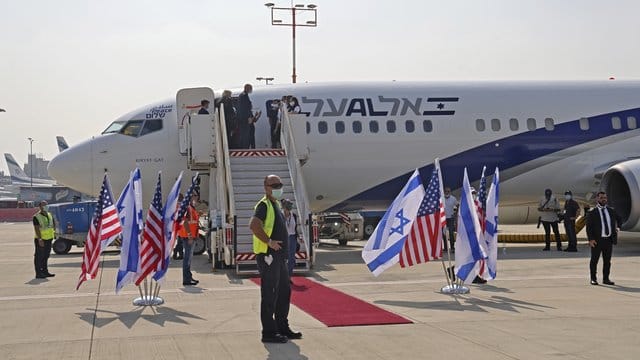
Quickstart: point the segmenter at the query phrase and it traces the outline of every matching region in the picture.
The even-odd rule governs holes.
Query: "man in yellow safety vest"
[[[253,251],[256,255],[257,266],[261,277],[261,307],[260,314],[262,326],[262,343],[285,343],[290,339],[302,339],[302,333],[292,331],[289,326],[288,319],[291,293],[290,282],[287,266],[287,259],[288,233],[283,214],[279,202],[283,194],[281,178],[276,175],[268,175],[264,180],[265,196],[256,204],[254,213],[249,226],[253,235]]]
[[[35,245],[34,259],[34,263],[36,278],[40,279],[54,276],[56,275],[49,272],[47,263],[55,234],[55,226],[53,218],[51,214],[48,210],[47,202],[43,200],[39,204],[39,212],[33,216],[33,223],[35,232],[34,247]]]

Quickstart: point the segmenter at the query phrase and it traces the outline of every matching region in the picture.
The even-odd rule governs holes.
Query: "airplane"
[[[623,217],[622,230],[640,231],[640,156],[638,120],[640,116],[640,81],[494,81],[458,82],[388,82],[275,85],[256,87],[250,95],[254,108],[266,114],[273,100],[291,94],[302,112],[292,117],[297,148],[303,149],[302,171],[312,212],[385,209],[401,189],[415,168],[419,168],[423,181],[430,179],[435,157],[440,159],[444,185],[456,190],[461,188],[463,170],[467,166],[471,182],[478,182],[483,164],[489,175],[498,166],[501,174],[501,205],[536,204],[543,196],[545,188],[552,188],[557,195],[570,188],[576,199],[584,203],[593,201],[599,188],[608,192],[609,202]],[[49,173],[59,182],[79,191],[95,195],[99,190],[104,170],[108,170],[115,193],[124,186],[132,169],[138,166],[143,171],[145,204],[151,199],[157,171],[162,170],[163,181],[174,180],[180,171],[187,171],[186,156],[179,152],[178,108],[175,97],[142,107],[118,118],[100,134],[69,148],[52,159],[49,165]],[[266,119],[256,122],[256,143],[258,148],[270,148],[270,131]]]
[[[60,152],[61,152],[69,148],[69,146],[63,136],[56,136],[57,143],[59,151]]]
[[[35,178],[37,177],[32,178],[23,171],[11,154],[5,153],[4,155],[10,175],[12,185],[21,185],[28,186],[32,184],[40,186],[47,186],[56,185],[56,181],[51,179]]]

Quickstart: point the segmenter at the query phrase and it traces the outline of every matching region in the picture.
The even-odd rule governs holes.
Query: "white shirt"
[[[296,222],[295,218],[291,212],[288,218],[285,214],[285,223],[287,228],[288,234],[289,235],[295,235],[296,233]]]
[[[597,208],[600,213],[601,225],[601,236],[604,237],[610,237],[612,229],[611,228],[611,220],[609,214],[610,213],[606,210],[606,206],[604,207],[597,205]],[[605,229],[605,222],[606,221],[607,226]],[[610,232],[606,233],[606,231],[607,230]]]
[[[454,216],[454,210],[458,202],[456,198],[452,195],[450,195],[447,199],[446,195],[444,201],[445,214],[446,218],[453,218]]]

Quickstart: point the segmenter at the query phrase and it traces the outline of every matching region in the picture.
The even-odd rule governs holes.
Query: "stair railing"
[[[293,126],[285,104],[283,103],[280,110],[281,118],[281,142],[286,154],[292,185],[299,217],[301,219],[308,219],[310,213],[309,202],[306,187],[301,168],[300,160],[297,153],[296,148]],[[301,226],[303,234],[303,238],[305,245],[305,249],[308,261],[311,262],[311,244],[309,234],[308,226]]]

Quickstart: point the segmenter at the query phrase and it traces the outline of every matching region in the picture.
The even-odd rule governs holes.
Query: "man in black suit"
[[[607,196],[605,192],[601,191],[596,195],[597,206],[587,213],[586,228],[587,234],[591,251],[590,269],[591,285],[598,285],[596,273],[597,267],[601,252],[603,259],[603,283],[607,285],[616,285],[609,277],[611,264],[612,249],[612,245],[617,243],[617,232],[621,222],[621,218],[614,209],[607,206]]]

